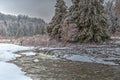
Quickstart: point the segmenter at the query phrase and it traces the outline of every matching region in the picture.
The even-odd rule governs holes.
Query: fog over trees
[[[46,24],[44,20],[43,19],[33,18],[28,17],[30,16],[20,15],[17,16],[7,15],[0,13],[0,36],[9,37],[15,37],[30,36],[40,34],[44,34],[45,32],[45,26]]]

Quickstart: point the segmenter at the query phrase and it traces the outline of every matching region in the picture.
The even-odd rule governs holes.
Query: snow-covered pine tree
[[[103,4],[103,0],[72,0],[73,5],[70,7],[68,16],[67,17],[68,21],[73,23],[74,22],[77,26],[79,30],[78,31],[78,41],[82,43],[85,42],[85,43],[92,42],[98,43],[103,42],[109,39],[110,37],[108,29],[109,28],[107,23],[107,19],[105,17],[104,9]]]
[[[47,26],[47,31],[49,35],[51,38],[60,39],[61,37],[61,30],[60,32],[61,26],[62,20],[63,20],[67,12],[67,7],[65,2],[63,1],[65,0],[56,0],[55,10],[55,14],[50,23],[49,24],[48,28]]]

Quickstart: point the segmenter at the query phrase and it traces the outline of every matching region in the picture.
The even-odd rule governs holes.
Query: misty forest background
[[[44,20],[43,19],[33,18],[30,17],[25,15],[11,16],[13,15],[7,15],[0,13],[0,36],[3,37],[9,38],[12,37],[16,37],[31,36],[40,34],[44,34],[45,32],[45,28],[46,24]]]

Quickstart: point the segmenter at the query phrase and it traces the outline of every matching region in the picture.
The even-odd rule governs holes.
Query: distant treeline
[[[0,36],[5,37],[15,37],[30,36],[40,34],[44,34],[45,32],[45,26],[46,24],[44,20],[43,19],[33,18],[27,17],[29,16],[19,15],[17,16],[7,15],[0,13]]]

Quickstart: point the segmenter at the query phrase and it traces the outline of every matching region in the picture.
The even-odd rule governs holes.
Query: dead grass
[[[53,46],[57,45],[58,46],[62,45],[60,44],[62,43],[55,40],[50,40],[50,37],[47,35],[35,35],[37,36],[28,37],[24,37],[13,39],[12,40],[13,43],[15,44],[27,46],[35,46],[48,47],[52,45]]]

